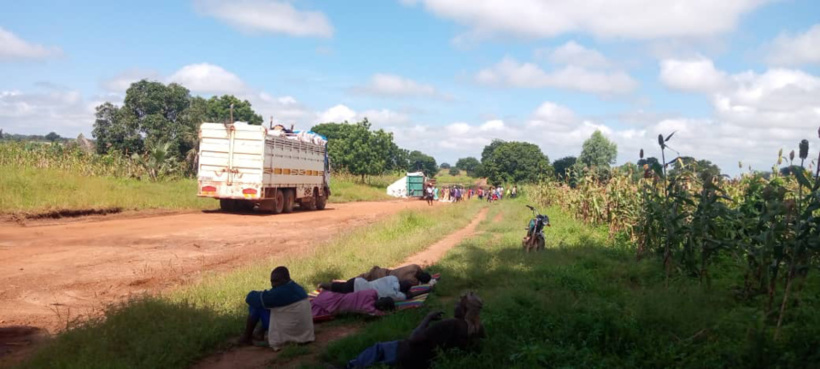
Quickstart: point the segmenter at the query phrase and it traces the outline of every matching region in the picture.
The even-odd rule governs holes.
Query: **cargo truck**
[[[329,166],[325,138],[310,132],[296,132],[269,129],[259,125],[252,125],[242,122],[230,123],[202,123],[199,132],[200,142],[198,156],[198,196],[218,199],[222,210],[228,212],[258,210],[270,212],[275,214],[291,212],[296,204],[307,210],[323,210],[331,193],[329,185]]]

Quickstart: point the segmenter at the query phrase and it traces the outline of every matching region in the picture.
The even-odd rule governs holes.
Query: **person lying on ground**
[[[379,316],[384,315],[386,311],[391,311],[395,309],[395,303],[393,299],[389,297],[385,297],[379,298],[377,290],[366,290],[344,294],[325,290],[311,301],[312,311],[313,317],[326,316],[334,316],[338,314],[349,313],[364,314],[374,316]]]
[[[407,281],[414,285],[429,283],[432,278],[430,274],[423,270],[422,267],[416,264],[410,264],[394,269],[383,268],[378,266],[371,267],[371,270],[358,276],[359,277],[371,281],[391,275],[396,277],[401,281]]]
[[[263,329],[268,331],[268,343],[272,348],[277,349],[287,342],[302,343],[311,342],[315,340],[311,307],[307,294],[304,289],[290,278],[289,270],[282,265],[272,270],[270,277],[271,289],[262,291],[252,291],[247,295],[245,300],[249,307],[249,313],[246,323],[245,330],[239,340],[240,344],[253,344],[253,332],[260,321]]]
[[[319,286],[322,290],[346,294],[360,291],[371,290],[376,290],[379,298],[387,297],[391,298],[395,301],[401,301],[413,298],[414,294],[410,291],[412,284],[407,281],[400,281],[396,276],[387,276],[373,281],[367,281],[366,279],[357,277],[344,282],[337,282],[321,283]]]
[[[466,350],[476,350],[481,339],[486,336],[479,315],[483,305],[482,300],[476,295],[471,292],[462,296],[454,311],[454,318],[445,320],[429,327],[431,321],[441,319],[443,313],[435,312],[429,313],[412,333],[408,339],[396,341],[378,343],[364,350],[354,359],[347,363],[347,368],[361,369],[380,364],[384,364],[401,368],[429,368],[437,352],[455,348]]]

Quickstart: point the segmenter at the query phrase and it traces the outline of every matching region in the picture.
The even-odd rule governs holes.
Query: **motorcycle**
[[[545,237],[543,231],[544,227],[551,227],[550,221],[548,216],[539,213],[534,207],[527,205],[527,206],[533,213],[533,218],[531,219],[527,228],[527,234],[522,241],[523,248],[528,252],[531,250],[543,250],[545,247]]]

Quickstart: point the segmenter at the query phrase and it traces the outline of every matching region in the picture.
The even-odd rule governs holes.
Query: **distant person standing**
[[[425,197],[429,207],[433,205],[434,194],[433,187],[431,184],[428,184],[425,190],[426,191],[425,196]]]
[[[512,190],[511,194],[512,198],[516,198],[517,196],[517,186],[514,185],[512,188]]]

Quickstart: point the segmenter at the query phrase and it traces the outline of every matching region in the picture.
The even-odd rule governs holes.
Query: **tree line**
[[[251,103],[231,95],[213,96],[207,99],[199,96],[192,96],[189,90],[180,84],[142,80],[132,84],[127,90],[123,103],[119,105],[107,102],[97,106],[92,134],[96,142],[97,154],[122,154],[150,167],[157,177],[180,168],[190,175],[196,173],[196,160],[199,141],[198,130],[201,122],[215,122],[242,121],[258,125],[262,124],[263,118],[253,110]],[[362,177],[400,171],[421,171],[433,177],[439,169],[434,158],[419,151],[410,151],[397,146],[391,133],[381,130],[372,130],[370,122],[366,118],[360,123],[325,123],[314,126],[312,130],[329,138],[328,152],[333,170],[344,171]]]
[[[417,150],[411,151],[399,147],[393,140],[393,134],[382,130],[371,130],[372,124],[365,118],[362,122],[350,123],[324,123],[314,126],[311,130],[326,137],[328,141],[328,155],[334,169],[344,171],[359,176],[363,179],[368,175],[377,175],[385,173],[406,171],[411,172],[422,171],[429,177],[435,176],[439,168],[434,158]]]

